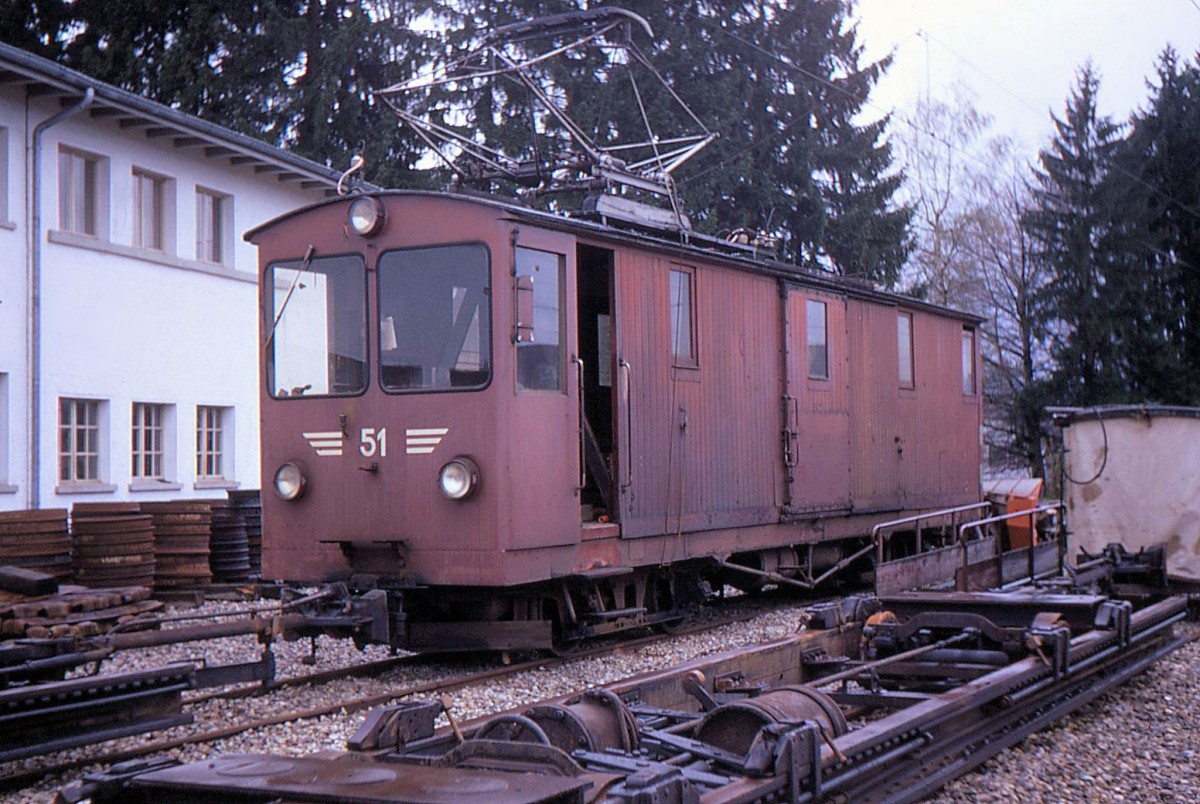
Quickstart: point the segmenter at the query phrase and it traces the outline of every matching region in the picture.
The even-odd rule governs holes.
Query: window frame
[[[195,215],[195,260],[202,263],[229,267],[233,266],[232,211],[233,196],[227,193],[197,185],[194,193]]]
[[[9,484],[9,442],[12,432],[9,420],[9,376],[8,372],[0,371],[0,493],[16,492],[16,487]]]
[[[231,406],[197,404],[196,408],[195,433],[195,478],[197,482],[232,482],[232,457],[230,439],[232,432],[230,418]],[[211,473],[203,470],[215,459],[217,472]],[[210,449],[211,437],[214,432],[216,440],[216,450]],[[210,426],[208,413],[214,414],[216,419],[215,426]]]
[[[0,224],[7,228],[14,225],[9,216],[9,192],[10,180],[9,145],[9,127],[0,125]],[[0,484],[4,477],[0,474]]]
[[[93,238],[97,240],[108,240],[109,213],[108,206],[108,182],[109,158],[102,155],[65,145],[60,145],[58,151],[58,203],[59,209],[58,230],[75,236]],[[83,196],[81,210],[77,202],[79,193]],[[77,172],[82,167],[83,175],[77,182]],[[77,220],[82,215],[83,221]]]
[[[668,327],[671,355],[671,363],[674,368],[691,369],[699,369],[698,325],[697,302],[698,297],[696,268],[692,266],[673,264],[669,267],[668,284]],[[675,276],[685,277],[687,281],[687,311],[688,337],[687,352],[681,354],[679,350],[680,332],[677,324],[684,318],[676,312],[676,307],[682,307],[681,303],[677,305]]]
[[[174,180],[167,176],[134,165],[131,171],[131,245],[138,249],[166,254],[173,252],[174,192]],[[149,230],[152,234],[152,243],[144,242],[147,229],[145,215],[145,191],[148,185],[151,190],[150,210],[151,218]],[[156,236],[157,243],[153,242]]]
[[[167,470],[167,405],[157,403],[133,402],[131,406],[131,470],[130,475],[133,482],[167,481],[171,479]],[[149,472],[145,471],[147,460],[152,468]]]
[[[408,395],[481,392],[489,388],[495,379],[497,369],[496,362],[496,313],[494,301],[496,285],[496,278],[493,271],[493,257],[491,248],[485,240],[469,240],[418,245],[387,250],[379,255],[371,272],[375,275],[375,288],[374,309],[369,311],[377,322],[374,342],[377,348],[377,357],[374,364],[376,381],[383,392],[392,395]],[[389,254],[454,247],[477,247],[482,249],[485,261],[484,274],[486,281],[484,296],[488,321],[485,327],[481,322],[479,329],[481,334],[486,331],[488,376],[487,381],[479,385],[422,387],[415,388],[399,387],[384,380],[384,352],[382,340],[384,294],[383,289],[384,276],[383,261]]]
[[[964,397],[977,397],[979,388],[976,353],[977,349],[976,332],[974,328],[964,326],[962,330],[961,345],[961,352],[962,358],[961,363],[962,377],[961,387]]]
[[[805,353],[806,375],[808,380],[819,382],[829,382],[832,378],[831,366],[832,362],[829,333],[829,307],[828,302],[813,298],[805,298]],[[821,324],[820,329],[823,364],[821,373],[814,373],[813,354],[813,312],[817,309],[821,309]]]
[[[79,397],[60,397],[58,401],[58,462],[57,481],[60,486],[99,486],[105,483],[104,400]],[[87,421],[80,422],[79,411],[88,411]],[[79,449],[80,430],[84,431],[84,449]],[[85,472],[78,472],[81,458],[84,462]],[[69,407],[71,411],[70,422],[66,421],[65,413]],[[69,444],[64,451],[64,440]]]
[[[914,317],[911,312],[903,311],[897,311],[897,350],[898,366],[897,381],[901,389],[912,390],[916,388],[915,377],[915,346]],[[901,327],[906,322],[907,326],[906,337],[902,336]],[[907,361],[907,377],[904,370]]]
[[[514,373],[516,393],[548,393],[561,395],[567,393],[567,347],[566,270],[567,258],[565,254],[547,249],[518,245],[514,249],[514,275],[534,277],[533,273],[521,273],[520,254],[526,251],[557,258],[556,292],[558,341],[557,384],[553,387],[526,386],[521,383],[522,357],[531,353],[531,348],[535,348],[538,344],[536,340],[537,326],[536,318],[537,302],[537,284],[533,283],[534,303],[534,320],[530,331],[531,340],[515,343],[516,353],[516,369]]]
[[[369,325],[372,318],[370,287],[373,268],[369,266],[363,254],[356,251],[317,256],[313,261],[357,258],[362,272],[362,321],[366,331],[363,354],[363,378],[361,387],[353,391],[322,393],[306,393],[293,396],[282,394],[277,387],[276,351],[277,343],[273,330],[264,346],[263,358],[265,369],[261,374],[268,396],[275,400],[342,398],[361,396],[370,389],[372,370],[371,338],[369,334]],[[305,260],[300,257],[273,261],[262,273],[261,299],[263,307],[264,321],[271,321],[272,331],[276,324],[277,314],[275,309],[276,289],[287,295],[290,284],[282,285],[275,284],[275,271],[280,268],[297,271]]]

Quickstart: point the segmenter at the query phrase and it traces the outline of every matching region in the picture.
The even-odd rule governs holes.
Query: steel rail
[[[289,711],[151,743],[134,748],[81,757],[0,775],[0,792],[10,791],[30,784],[42,778],[91,765],[109,765],[190,745],[212,742],[249,731],[340,713],[350,714],[386,704],[400,698],[422,695],[440,695],[537,668],[553,667],[576,661],[591,659],[614,653],[749,620],[762,612],[740,614],[684,628],[665,634],[657,634],[588,649],[562,657],[542,657],[468,674],[400,688],[384,693],[355,697],[324,705]],[[281,679],[274,685],[256,685],[184,701],[186,707],[215,698],[257,697],[288,687],[334,680],[355,674],[363,665],[350,668],[338,668],[308,675]],[[417,663],[429,660],[423,655],[415,655],[381,660],[378,665],[397,666],[408,662]],[[473,720],[461,725],[468,728],[477,722]],[[491,715],[476,719],[481,722]]]
[[[888,770],[882,778],[860,777],[861,783],[833,781],[823,787],[824,791],[840,790],[854,801],[914,802],[932,793],[951,780],[977,767],[1026,737],[1085,705],[1128,680],[1194,637],[1171,637],[1155,629],[1157,640],[1145,643],[1135,652],[1122,652],[1116,645],[1105,652],[1101,661],[1060,681],[1047,678],[1016,704],[1007,703],[989,714],[982,714],[982,705],[960,716],[964,722],[956,727],[953,720],[938,734]]]

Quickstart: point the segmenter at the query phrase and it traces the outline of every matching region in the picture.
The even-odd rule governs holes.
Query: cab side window
[[[523,322],[522,334],[517,343],[517,391],[563,391],[565,370],[563,344],[565,340],[565,307],[563,300],[565,285],[565,256],[558,254],[518,246],[516,250],[516,271],[519,287],[532,288],[532,322]]]

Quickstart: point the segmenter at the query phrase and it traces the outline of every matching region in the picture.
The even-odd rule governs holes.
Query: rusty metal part
[[[735,754],[744,755],[749,751],[760,731],[767,725],[797,723],[808,721],[817,722],[836,738],[847,732],[848,725],[842,710],[829,696],[817,689],[805,686],[783,686],[756,697],[724,704],[706,715],[696,730],[696,739]]]
[[[61,581],[71,576],[70,541],[66,509],[47,509],[42,510],[5,512],[0,513],[0,563],[46,573]]]
[[[605,690],[592,690],[561,703],[542,704],[526,710],[524,716],[539,728],[549,744],[568,753],[575,750],[602,751],[612,749],[624,751],[636,750],[638,743],[636,724],[632,714],[618,696]]]
[[[390,706],[396,698],[453,692],[478,683],[511,676],[553,663],[558,660],[538,658],[530,661],[505,665],[444,681],[420,684],[374,695],[222,726],[184,737],[162,740],[114,753],[62,761],[49,766],[19,771],[0,777],[0,790],[11,790],[51,773],[61,773],[89,764],[136,763],[140,758],[185,746],[215,741],[244,732],[298,720],[374,710],[371,725],[362,727],[351,741],[360,741],[363,749],[394,747],[394,738],[388,730],[394,725],[394,712],[409,705]],[[243,689],[198,696],[189,700],[202,700],[213,697],[236,698],[282,687],[319,682],[391,668],[397,664],[422,661],[417,655],[389,659],[357,667],[335,669],[292,679],[275,680],[252,689]],[[746,620],[752,615],[742,614],[703,625],[680,629],[678,633],[685,634]],[[670,638],[663,634],[622,642],[623,648],[634,649]],[[575,655],[573,659],[585,659],[606,654],[612,648],[596,647]],[[409,735],[422,732],[423,718],[419,718],[407,727]],[[472,734],[485,720],[481,719],[472,723]],[[324,597],[323,591],[303,599],[308,600]],[[440,703],[434,702],[435,713],[444,710]],[[429,717],[428,732],[432,734],[433,724]],[[191,616],[171,618],[184,621]]]
[[[382,804],[408,804],[461,801],[464,797],[485,798],[491,804],[523,804],[527,802],[581,802],[590,779],[553,776],[498,775],[493,772],[462,767],[448,772],[442,768],[405,769],[403,774],[386,766],[359,762],[349,758],[327,761],[310,758],[285,758],[257,755],[228,754],[212,759],[205,767],[180,766],[151,771],[133,779],[131,793],[156,801],[216,802],[259,800],[263,790],[270,790],[275,800],[299,801],[370,801]]]
[[[182,587],[206,587],[212,580],[209,558],[212,532],[212,500],[180,500],[140,504],[141,510],[153,518],[155,562],[154,587],[160,590]]]
[[[421,788],[440,794],[461,778],[471,783],[456,789],[456,801],[496,801],[496,791],[521,802],[539,801],[534,792],[520,793],[519,780],[588,779],[595,783],[589,800],[611,804],[755,801],[915,801],[1148,666],[1183,642],[1171,630],[1187,611],[1184,598],[1169,598],[1133,611],[1128,601],[1081,602],[1097,616],[1083,627],[1052,613],[1069,596],[1025,592],[1021,606],[992,605],[1002,622],[993,623],[951,593],[942,612],[931,594],[919,617],[877,618],[873,628],[911,631],[907,636],[889,635],[896,647],[916,644],[928,674],[939,672],[946,689],[937,693],[855,689],[843,684],[840,691],[822,694],[809,689],[805,658],[819,651],[834,657],[873,644],[861,634],[874,605],[843,605],[844,619],[827,629],[807,629],[790,639],[720,655],[606,687],[634,717],[638,749],[573,747],[568,754],[538,738],[545,727],[526,714],[461,726],[466,742],[445,730],[433,732],[434,709],[410,701],[380,714],[355,736],[360,765],[345,757],[304,757],[304,772],[314,779],[336,778],[350,770],[376,769],[394,774],[388,791],[353,798],[360,802],[433,801],[414,792]],[[233,800],[318,800],[333,793],[323,788],[310,799],[288,785],[291,758],[255,757],[256,768],[230,786],[211,760],[177,768],[119,769],[89,777],[64,793],[64,802],[90,796],[100,804],[179,782],[178,790],[205,796],[228,789]],[[1007,638],[1017,611],[1041,610],[1023,624],[1022,652],[981,676],[964,678],[952,653],[937,641],[921,644],[931,633],[949,631],[957,620],[960,634],[940,640],[972,642],[1005,656],[994,644]],[[882,714],[849,729],[836,703],[863,711],[877,708]],[[577,696],[544,702],[526,711],[562,712],[585,699]],[[859,670],[892,667],[900,653],[873,661],[865,654],[852,657]],[[697,684],[720,705],[708,713],[695,710]]]
[[[71,523],[72,556],[76,580],[90,586],[136,585],[150,587],[153,583],[155,566],[154,555],[154,534],[151,516],[139,513],[137,503],[93,503],[74,505]]]
[[[152,670],[57,682],[0,691],[0,761],[7,761],[191,722],[191,716],[182,713],[181,692],[190,686],[194,668],[189,664],[178,664]]]

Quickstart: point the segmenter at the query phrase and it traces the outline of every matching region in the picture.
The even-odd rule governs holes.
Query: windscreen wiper
[[[270,345],[277,328],[295,290],[299,281],[301,274],[310,268],[315,251],[314,247],[310,244],[307,249],[301,265],[296,274],[287,293],[278,313],[275,318],[271,329],[264,343],[264,349]]]

